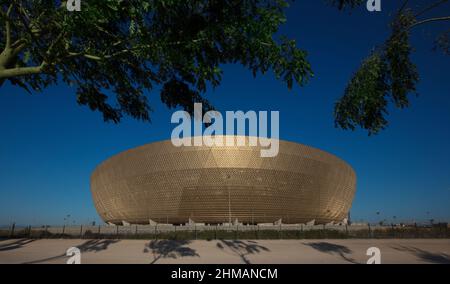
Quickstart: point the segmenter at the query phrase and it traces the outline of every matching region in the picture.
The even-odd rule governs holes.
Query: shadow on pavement
[[[4,244],[0,244],[0,251],[7,251],[11,250],[18,249],[34,241],[33,239],[20,239]]]
[[[341,245],[325,242],[316,242],[312,243],[305,243],[303,244],[311,247],[321,252],[327,253],[330,254],[336,254],[338,255],[346,261],[352,263],[357,263],[355,260],[348,256],[347,255],[352,253],[352,252],[348,247]]]
[[[186,240],[154,240],[149,243],[145,245],[143,253],[151,252],[154,258],[150,265],[155,263],[162,258],[173,258],[175,259],[179,257],[199,257],[199,254],[193,249],[187,246],[191,242]]]
[[[446,254],[442,253],[434,253],[423,250],[415,247],[399,246],[393,246],[392,248],[397,250],[399,251],[408,252],[414,255],[418,258],[424,261],[429,263],[442,264],[450,264],[450,256]]]
[[[242,261],[246,264],[250,264],[251,263],[247,257],[248,255],[260,253],[264,251],[265,252],[271,251],[268,248],[258,244],[256,241],[229,240],[221,240],[215,245],[220,249],[224,250],[225,248],[229,248],[234,254],[240,257]]]
[[[98,252],[104,250],[105,250],[111,245],[116,243],[120,241],[121,240],[104,239],[106,240],[90,240],[77,247],[79,248],[81,252]]]
[[[89,240],[76,247],[80,249],[81,253],[86,252],[97,252],[108,249],[108,247],[112,244],[119,242],[119,240]],[[65,258],[67,257],[65,251],[64,253],[59,255],[47,258],[32,261],[28,262],[25,262],[25,264],[36,264],[45,262],[53,260]]]

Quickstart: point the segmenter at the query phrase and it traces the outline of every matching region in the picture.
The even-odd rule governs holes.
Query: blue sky
[[[388,33],[387,25],[397,1],[382,1],[383,13],[369,13],[363,7],[350,13],[340,12],[321,1],[295,1],[288,11],[288,20],[280,32],[296,39],[299,47],[307,50],[315,75],[307,86],[290,91],[270,74],[253,78],[250,72],[237,65],[225,65],[222,84],[218,88],[208,91],[206,96],[220,110],[280,110],[280,137],[326,150],[346,160],[357,172],[357,190],[351,211],[353,220],[391,219],[394,215],[399,220],[420,220],[430,219],[450,221],[450,81],[448,69],[450,57],[433,51],[433,35],[448,28],[448,24],[437,23],[417,28],[411,41],[416,48],[413,59],[418,66],[421,78],[418,88],[420,96],[411,98],[411,107],[404,110],[391,109],[389,128],[378,135],[369,137],[364,131],[349,132],[335,128],[332,115],[334,103],[342,95],[345,85],[362,60],[374,46],[383,42]],[[5,84],[0,91],[0,224],[8,224],[14,221],[20,224],[61,224],[65,215],[70,214],[76,223],[100,222],[92,202],[89,186],[90,174],[100,162],[121,151],[151,142],[169,138],[174,125],[170,124],[171,111],[160,103],[158,90],[151,92],[148,96],[154,110],[151,124],[128,119],[117,125],[104,123],[100,114],[77,105],[73,90],[63,85],[49,88],[43,92],[30,95],[23,91]],[[375,216],[377,211],[381,212],[380,217]]]

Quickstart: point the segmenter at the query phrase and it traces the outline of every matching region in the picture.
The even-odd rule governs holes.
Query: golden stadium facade
[[[123,152],[105,161],[94,170],[91,179],[91,190],[96,209],[103,220],[110,223],[148,224],[153,222],[179,224],[190,222],[216,224],[233,222],[252,223],[269,223],[281,220],[282,223],[306,223],[314,220],[316,224],[342,221],[346,218],[352,202],[355,191],[356,176],[352,168],[342,160],[331,154],[308,146],[280,140],[278,156],[271,158],[260,158],[261,146],[219,146],[176,147],[169,140],[149,144]]]

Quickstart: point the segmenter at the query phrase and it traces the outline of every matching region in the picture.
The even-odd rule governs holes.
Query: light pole
[[[231,201],[230,188],[227,183],[228,198],[228,202],[229,224],[231,227]],[[230,175],[227,175],[227,180],[231,179],[230,178]]]
[[[227,187],[228,189],[228,203],[229,219],[229,224],[231,227],[231,204],[230,195],[230,191],[229,187]]]

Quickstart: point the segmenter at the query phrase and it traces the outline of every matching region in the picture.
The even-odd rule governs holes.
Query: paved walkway
[[[365,263],[369,257],[365,254],[369,247],[378,247],[381,251],[381,263],[450,263],[450,239],[406,239],[366,240],[222,240],[171,241],[167,240],[120,240],[48,239],[37,240],[19,239],[0,240],[0,263],[65,263],[68,258],[64,254],[69,247],[78,247],[81,251],[81,263],[88,263],[189,263],[250,263],[254,264],[269,263]]]

